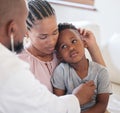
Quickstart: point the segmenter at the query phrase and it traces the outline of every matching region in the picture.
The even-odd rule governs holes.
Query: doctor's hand
[[[89,81],[87,82],[82,84],[78,86],[78,87],[74,89],[72,93],[78,98],[80,105],[86,104],[87,103],[91,101],[92,99],[93,94],[94,96],[94,91],[96,87],[95,86],[93,81]]]

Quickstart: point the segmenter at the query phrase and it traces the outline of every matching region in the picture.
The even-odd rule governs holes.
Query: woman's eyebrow
[[[54,32],[58,31],[58,30],[58,28],[53,31]]]
[[[46,33],[41,33],[43,34],[37,34],[40,35],[50,35]],[[53,31],[54,32],[58,31],[58,30],[58,28]]]

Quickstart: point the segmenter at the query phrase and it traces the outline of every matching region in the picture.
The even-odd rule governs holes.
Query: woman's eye
[[[57,35],[58,34],[58,30],[57,30],[53,32],[53,35]]]
[[[47,37],[47,35],[41,35],[37,37],[40,39],[46,39]]]

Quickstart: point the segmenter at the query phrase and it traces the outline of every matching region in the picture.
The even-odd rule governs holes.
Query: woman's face
[[[32,47],[33,47],[41,54],[45,55],[48,54],[46,55],[53,53],[53,52],[55,48],[56,43],[58,38],[58,28],[56,20],[56,17],[55,16],[51,16],[47,18],[45,18],[42,20],[37,20],[31,29],[28,33],[29,36],[31,41]]]

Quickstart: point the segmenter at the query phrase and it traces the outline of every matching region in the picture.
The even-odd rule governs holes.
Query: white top
[[[29,65],[23,61],[19,59],[16,55],[13,54],[8,50],[1,44],[0,45],[0,113],[80,113],[80,109],[78,100],[75,95],[70,95],[59,97],[56,96],[49,92],[46,87],[41,84],[40,83],[37,79],[35,79],[33,75],[29,70]]]

